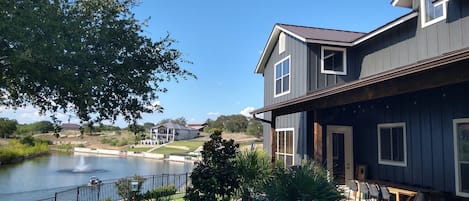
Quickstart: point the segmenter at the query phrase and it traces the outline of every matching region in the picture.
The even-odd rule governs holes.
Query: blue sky
[[[207,118],[216,119],[218,115],[239,114],[252,108],[259,108],[263,106],[263,76],[253,72],[272,29],[275,23],[281,23],[364,32],[368,32],[377,28],[392,20],[409,12],[410,10],[391,6],[390,0],[363,0],[359,1],[339,0],[322,1],[314,0],[294,0],[290,1],[262,0],[143,0],[134,10],[137,18],[142,20],[150,17],[148,25],[145,29],[145,33],[156,41],[169,33],[171,37],[178,41],[174,46],[182,52],[185,58],[194,64],[182,64],[182,66],[197,75],[198,79],[182,80],[178,83],[172,82],[163,84],[168,88],[168,92],[160,95],[159,102],[165,108],[164,113],[145,114],[139,123],[148,122],[157,122],[162,119],[184,117],[190,122],[204,122]],[[49,115],[41,116],[32,106],[15,110],[0,108],[0,117],[17,119],[19,123],[28,123],[40,120],[50,120]],[[67,121],[69,114],[57,114],[60,119]],[[124,128],[127,123],[119,119],[116,124]],[[72,114],[71,122],[79,122]]]

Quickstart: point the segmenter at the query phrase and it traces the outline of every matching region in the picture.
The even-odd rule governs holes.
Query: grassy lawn
[[[150,147],[141,147],[137,148],[131,148],[127,149],[127,151],[136,152],[145,152],[151,149]]]
[[[185,141],[175,141],[172,143],[168,145],[177,146],[184,146],[189,148],[189,150],[188,152],[194,151],[196,149],[200,146],[202,146],[204,142],[198,141],[189,141],[183,140]]]
[[[153,151],[152,153],[165,154],[182,154],[189,153],[190,151],[174,148],[164,147],[160,147],[162,148],[159,148]]]

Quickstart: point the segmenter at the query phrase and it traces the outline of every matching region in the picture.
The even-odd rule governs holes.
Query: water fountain
[[[74,172],[87,172],[88,168],[88,165],[85,164],[85,161],[83,156],[81,156],[80,159],[79,164],[71,171]]]

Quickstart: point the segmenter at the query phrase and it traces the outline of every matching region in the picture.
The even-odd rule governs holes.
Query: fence
[[[48,198],[39,200],[37,201],[97,201],[106,199],[110,199],[114,201],[122,200],[118,193],[118,190],[116,184],[118,180],[107,180],[98,185],[85,185],[59,192],[56,192],[53,197]],[[181,194],[185,193],[188,186],[189,177],[189,173],[182,174],[163,174],[159,175],[141,176],[145,179],[140,189],[140,193],[144,193],[148,191],[157,187],[163,186],[174,185],[177,190],[176,194]],[[133,177],[127,177],[127,179],[132,180]]]

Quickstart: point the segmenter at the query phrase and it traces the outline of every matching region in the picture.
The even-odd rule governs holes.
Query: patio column
[[[314,156],[314,160],[321,163],[323,158],[323,152],[322,154],[323,145],[322,138],[323,140],[322,129],[322,125],[319,121],[319,111],[317,110],[314,111],[313,134],[313,146],[314,152],[313,150]]]

